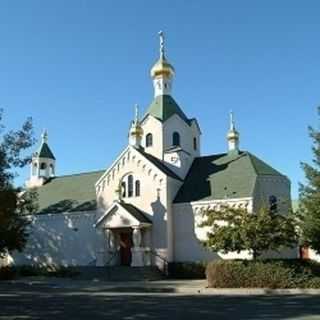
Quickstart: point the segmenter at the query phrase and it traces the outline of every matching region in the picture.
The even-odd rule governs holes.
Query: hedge
[[[205,262],[178,262],[174,263],[170,263],[169,268],[169,277],[177,279],[205,279],[206,275],[206,267],[207,263]]]
[[[72,267],[65,267],[59,266],[61,267],[50,266],[46,267],[28,266],[20,266],[18,267],[12,266],[8,267],[4,267],[0,268],[0,280],[11,280],[22,277],[38,276],[49,277],[73,277],[79,274],[79,271]]]
[[[212,288],[270,288],[274,289],[279,288],[320,288],[320,264],[315,262],[300,260],[271,260],[259,261],[237,260],[222,260],[209,263],[206,269],[206,275],[208,282],[208,286]]]

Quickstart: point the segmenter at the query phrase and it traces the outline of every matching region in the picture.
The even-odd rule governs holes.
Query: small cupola
[[[139,119],[139,110],[138,105],[135,105],[135,117],[131,124],[131,126],[129,132],[129,144],[134,147],[136,148],[140,148],[141,146],[143,134],[143,130]]]
[[[37,187],[43,185],[48,179],[54,177],[55,173],[56,159],[50,148],[48,144],[48,133],[45,129],[41,136],[41,144],[38,150],[32,156],[31,166],[30,179],[26,182],[28,188]]]
[[[172,87],[172,81],[175,74],[174,68],[168,61],[165,56],[164,35],[162,31],[159,32],[160,42],[160,55],[159,60],[155,63],[151,69],[150,74],[153,80],[154,90],[154,96],[156,97],[162,95],[170,95]]]
[[[228,147],[228,151],[231,152],[239,152],[239,145],[240,135],[238,131],[236,130],[234,116],[232,110],[230,113],[230,128],[227,134]]]

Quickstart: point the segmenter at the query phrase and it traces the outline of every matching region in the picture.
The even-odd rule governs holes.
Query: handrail
[[[169,263],[167,259],[162,256],[155,251],[154,250],[150,250],[150,253],[155,256],[161,259],[164,263],[164,269],[163,271],[165,275],[168,275],[168,267]]]
[[[112,255],[106,263],[106,266],[108,266],[117,254],[118,252],[118,250],[115,250]]]

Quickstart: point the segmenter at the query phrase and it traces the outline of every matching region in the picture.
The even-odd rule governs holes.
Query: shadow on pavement
[[[237,296],[170,295],[159,293],[134,295],[126,294],[125,287],[122,293],[118,290],[115,294],[102,290],[97,287],[90,290],[63,288],[53,288],[34,285],[4,285],[0,285],[0,320],[21,319],[56,319],[80,320],[85,319],[126,319],[130,320],[153,319],[215,319],[244,319],[248,320],[291,319],[320,319],[320,305],[318,296]],[[134,288],[130,288],[130,292],[134,292]]]

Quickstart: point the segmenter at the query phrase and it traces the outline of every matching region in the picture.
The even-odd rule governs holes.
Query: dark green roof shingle
[[[263,175],[283,176],[283,175],[255,156],[247,152],[220,154],[196,158],[191,167],[183,185],[180,189],[175,199],[175,203],[212,200],[216,199],[249,197],[253,195],[255,185],[257,177]]]
[[[47,158],[55,160],[55,158],[50,148],[46,142],[43,142],[38,152],[38,157],[43,158]]]
[[[100,177],[105,171],[94,171],[96,172],[91,172],[52,178],[45,184],[37,189],[38,197],[38,204],[39,208],[38,213],[57,213],[81,211],[88,211],[96,209],[96,199],[95,184]]]
[[[172,115],[176,114],[183,120],[188,124],[190,124],[190,121],[176,102],[170,95],[162,95],[155,97],[155,98],[149,107],[145,115],[145,116],[149,114],[161,121],[164,122],[172,116]]]
[[[134,205],[123,202],[121,202],[120,205],[126,210],[134,217],[140,222],[145,223],[152,223],[152,221],[146,216],[144,212],[141,211],[141,210],[134,206]]]

